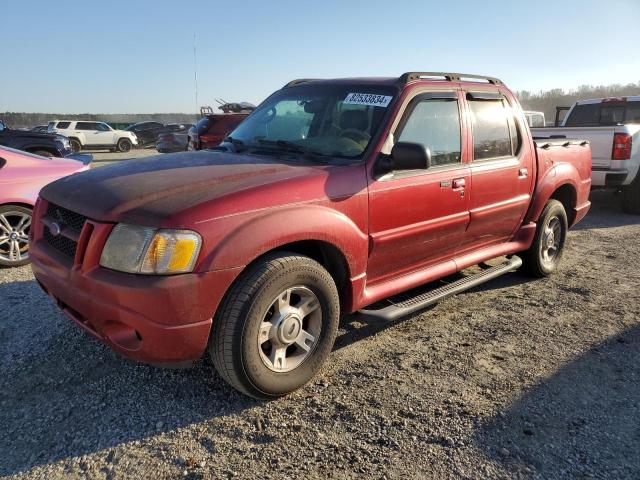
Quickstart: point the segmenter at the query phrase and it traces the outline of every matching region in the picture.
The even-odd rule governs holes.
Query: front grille
[[[46,214],[50,221],[57,223],[61,228],[65,227],[79,235],[87,219],[87,217],[51,203],[48,206]],[[56,236],[52,235],[49,228],[45,227],[43,237],[48,244],[65,255],[73,259],[75,257],[77,246],[77,242],[72,239],[67,237],[63,233]]]
[[[53,221],[68,227],[75,232],[79,234],[83,227],[87,217],[51,203],[49,203],[46,216],[50,217]]]
[[[53,236],[47,228],[45,228],[44,233],[44,238],[47,243],[54,248],[60,252],[71,258],[74,258],[76,253],[77,243],[70,239],[61,235]]]

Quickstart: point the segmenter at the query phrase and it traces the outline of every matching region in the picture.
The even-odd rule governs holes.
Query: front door
[[[463,130],[461,122],[458,92],[419,93],[410,100],[393,134],[395,141],[421,143],[431,150],[432,167],[419,170],[391,172],[371,181],[369,186],[370,224],[370,251],[367,272],[367,283],[372,284],[452,258],[463,237],[469,221],[470,171],[463,157]]]

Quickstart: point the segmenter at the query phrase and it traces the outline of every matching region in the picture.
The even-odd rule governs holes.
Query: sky
[[[64,113],[194,113],[200,105],[216,105],[214,99],[257,103],[292,79],[362,76],[396,76],[408,71],[452,71],[500,77],[512,90],[540,91],[555,88],[571,89],[580,85],[640,82],[640,0],[471,1],[387,0],[352,1],[348,0],[170,1],[159,0],[57,1],[0,0],[0,111]],[[198,78],[198,102],[195,97],[194,70]],[[194,60],[194,35],[197,43],[197,69]]]

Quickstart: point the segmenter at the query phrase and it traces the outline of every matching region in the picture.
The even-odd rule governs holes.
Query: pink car
[[[77,160],[57,158],[47,158],[5,147],[0,147],[0,267],[16,267],[28,263],[28,237],[31,220],[32,210],[41,188],[47,184],[62,177],[89,169],[89,165]]]

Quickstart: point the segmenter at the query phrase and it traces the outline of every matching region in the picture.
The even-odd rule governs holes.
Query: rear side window
[[[628,102],[624,122],[627,123],[640,123],[640,101]]]
[[[606,102],[602,103],[579,104],[574,107],[566,121],[565,126],[572,127],[589,127],[617,125],[630,120],[625,120],[625,111],[627,108],[625,103],[617,103]],[[627,112],[627,118],[629,117]]]
[[[504,101],[500,100],[470,100],[470,105],[472,121],[474,156],[474,161],[511,156],[513,155],[515,143],[512,139],[512,127],[510,124],[510,115]]]
[[[58,122],[56,128],[61,129],[65,129],[69,127],[70,123],[71,122]]]
[[[78,122],[76,126],[76,130],[98,130],[97,125],[96,123],[86,122]]]
[[[409,115],[400,128],[400,133],[396,135],[396,140],[421,144],[430,149],[433,166],[460,163],[461,159],[461,144],[460,121],[458,103],[455,99],[423,99],[415,103],[410,109]]]

